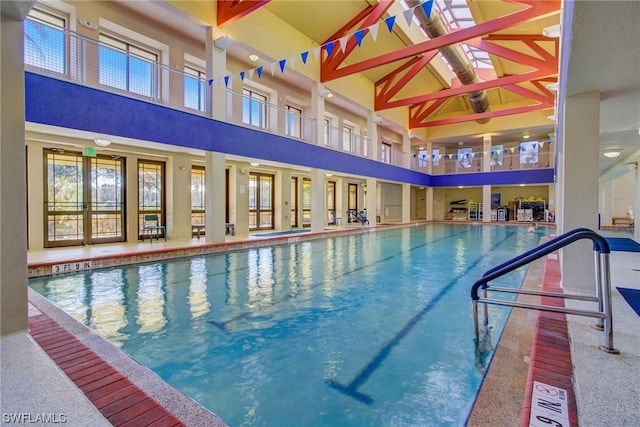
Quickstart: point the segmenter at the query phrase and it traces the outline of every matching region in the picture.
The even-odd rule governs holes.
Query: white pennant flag
[[[409,27],[411,26],[412,19],[414,15],[414,7],[403,12],[406,22]]]
[[[253,79],[253,74],[254,76],[255,69],[251,69],[250,71],[249,69],[249,79]]]
[[[368,27],[369,30],[374,41],[376,41],[379,27],[379,22]]]
[[[349,35],[342,37],[339,40],[340,46],[343,52],[346,52],[347,43]]]
[[[513,152],[514,154],[514,152],[516,148],[517,147],[511,147],[510,149],[512,154]]]
[[[295,70],[296,62],[297,59],[297,55],[290,57],[289,60],[289,64],[288,62],[289,67],[293,70]]]
[[[277,64],[278,63],[271,63],[270,66],[271,73],[272,77],[274,75]]]
[[[315,58],[316,62],[318,61],[320,53],[321,47],[320,45],[312,50],[312,52]]]

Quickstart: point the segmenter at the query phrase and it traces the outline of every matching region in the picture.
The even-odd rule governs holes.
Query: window
[[[302,200],[302,221],[303,227],[311,227],[311,180],[308,178],[303,178],[302,191],[303,191]]]
[[[67,42],[65,33],[66,23],[66,18],[48,12],[34,7],[29,14],[29,18],[24,22],[24,60],[26,65],[48,70],[57,73],[63,74],[67,73]]]
[[[380,147],[380,161],[383,163],[391,164],[391,144],[383,141]]]
[[[370,143],[367,132],[365,130],[362,135],[363,146],[362,149],[362,155],[368,158],[369,144]]]
[[[331,138],[330,137],[330,132],[331,124],[330,119],[326,118],[324,120],[325,129],[324,136],[324,145],[329,147]]]
[[[191,173],[191,225],[200,224],[205,224],[205,168],[201,166],[192,166]],[[201,230],[200,234],[202,234]]]
[[[502,166],[504,162],[504,147],[501,143],[501,145],[495,145],[491,147],[491,166]]]
[[[252,230],[273,229],[273,204],[274,200],[273,187],[273,175],[262,174],[258,173],[251,173],[249,177],[249,228]]]
[[[342,134],[343,134],[342,142],[343,144],[343,150],[346,151],[351,151],[353,135],[353,129],[347,126],[343,126]]]
[[[185,66],[184,69],[185,76],[184,77],[184,107],[200,111],[205,111],[206,101],[206,77],[205,72],[190,66]]]
[[[251,125],[265,129],[267,128],[267,96],[264,95],[245,88],[243,91],[243,122]]]
[[[161,224],[165,224],[164,205],[165,183],[164,174],[165,176],[165,164],[161,162],[146,160],[138,160],[138,220],[139,238],[142,238],[142,229],[144,222],[144,214],[158,214]]]
[[[437,149],[433,149],[432,154],[433,166],[439,166],[440,155],[439,152],[439,148],[435,148]]]
[[[298,225],[298,178],[296,177],[291,177],[291,202],[290,200],[291,206],[290,227],[297,227]]]
[[[462,169],[467,168],[471,168],[473,160],[472,155],[472,148],[460,148],[459,147],[457,156],[458,158],[458,168]]]
[[[336,194],[335,188],[336,188],[336,181],[327,181],[327,203],[328,225],[335,225],[336,221],[336,214],[335,210]]]
[[[422,168],[427,166],[427,160],[428,152],[425,150],[423,149],[418,151],[418,166]]]
[[[535,164],[539,162],[538,155],[538,141],[526,141],[520,143],[519,149],[520,155],[520,164]]]
[[[285,120],[286,134],[293,137],[302,138],[302,110],[291,105],[287,105],[286,109]]]
[[[100,45],[99,50],[99,78],[100,84],[151,98],[156,98],[158,93],[156,66],[158,59],[158,54],[151,51],[116,38],[102,33],[99,36]]]

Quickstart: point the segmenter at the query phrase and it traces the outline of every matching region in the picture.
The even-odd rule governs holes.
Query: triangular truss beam
[[[271,0],[217,0],[217,25],[220,26],[232,22],[245,16],[257,9],[268,3]]]

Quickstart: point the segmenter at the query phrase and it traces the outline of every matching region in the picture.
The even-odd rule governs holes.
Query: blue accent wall
[[[192,148],[339,172],[423,186],[494,185],[529,183],[553,183],[553,169],[433,176],[367,159],[281,136],[228,123],[73,83],[37,74],[25,72],[25,94],[26,120],[30,122],[147,141]]]

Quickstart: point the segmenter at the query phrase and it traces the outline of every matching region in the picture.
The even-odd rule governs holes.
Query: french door
[[[249,226],[250,230],[258,230],[273,229],[274,225],[273,204],[274,204],[273,181],[273,175],[262,174],[258,173],[251,173],[249,179]]]
[[[45,190],[44,195],[45,247],[54,247],[125,241],[125,197],[124,170],[125,160],[117,156],[107,156],[85,157],[80,153],[67,151],[60,149],[44,149],[44,168]]]

